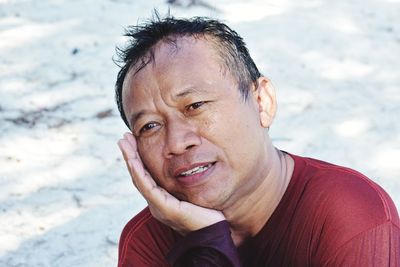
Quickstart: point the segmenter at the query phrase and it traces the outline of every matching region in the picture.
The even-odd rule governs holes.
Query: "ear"
[[[269,128],[272,123],[276,113],[277,105],[275,91],[270,81],[265,77],[260,77],[257,81],[257,86],[254,91],[253,95],[257,103],[258,107],[260,122],[261,126],[265,128]]]

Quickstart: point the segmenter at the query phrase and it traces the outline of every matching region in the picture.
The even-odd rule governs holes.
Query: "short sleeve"
[[[321,265],[325,266],[365,266],[396,267],[400,266],[400,230],[397,225],[394,224],[390,221],[389,221],[364,232],[355,237],[351,240],[339,248],[339,250],[325,263]]]

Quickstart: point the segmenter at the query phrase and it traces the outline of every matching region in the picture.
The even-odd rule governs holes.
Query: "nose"
[[[201,139],[198,133],[197,127],[193,125],[189,122],[183,118],[176,118],[169,121],[167,125],[166,138],[166,142],[164,148],[164,155],[166,158],[170,158],[174,156],[182,154],[186,152],[192,148],[201,145]]]

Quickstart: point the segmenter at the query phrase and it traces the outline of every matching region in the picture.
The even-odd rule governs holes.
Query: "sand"
[[[317,158],[353,168],[365,174],[382,186],[400,208],[400,120],[400,1],[390,0],[373,1],[347,0],[270,1],[208,0],[208,6],[167,6],[166,1],[108,0],[54,1],[0,0],[0,266],[116,266],[119,235],[126,222],[145,206],[145,202],[132,185],[116,143],[127,129],[120,118],[114,100],[114,81],[119,68],[112,62],[115,46],[124,42],[123,28],[149,17],[153,8],[158,8],[162,15],[169,9],[177,17],[199,15],[219,18],[226,22],[244,37],[254,58],[263,74],[270,78],[277,91],[279,107],[277,116],[270,132],[276,146],[291,153]]]

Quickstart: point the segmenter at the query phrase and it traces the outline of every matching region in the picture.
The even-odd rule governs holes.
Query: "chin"
[[[206,208],[218,210],[222,210],[222,208],[231,195],[229,190],[227,188],[223,188],[226,190],[216,190],[216,188],[204,187],[188,190],[180,190],[177,192],[171,192],[176,198],[182,201],[190,202],[192,204]]]
[[[221,194],[218,194],[214,195],[209,195],[207,196],[203,195],[199,196],[195,196],[189,197],[187,201],[198,206],[200,206],[206,208],[218,210],[221,210],[222,204],[224,201],[222,196],[224,196]]]

